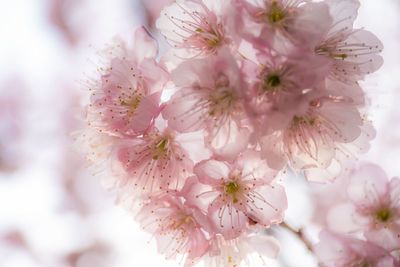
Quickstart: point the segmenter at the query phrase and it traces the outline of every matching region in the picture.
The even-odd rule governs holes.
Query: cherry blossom
[[[208,266],[265,266],[264,257],[276,258],[280,250],[280,229],[294,233],[286,237],[297,238],[316,257],[321,266],[344,267],[399,267],[400,235],[398,198],[400,178],[388,179],[379,167],[367,163],[353,171],[361,154],[368,151],[376,132],[368,116],[370,101],[360,81],[383,65],[380,52],[384,46],[375,35],[366,30],[353,27],[360,4],[358,0],[216,0],[168,0],[158,3],[165,6],[156,22],[156,27],[170,45],[164,54],[158,55],[157,43],[144,28],[137,29],[133,40],[119,40],[106,51],[106,65],[98,70],[102,76],[90,83],[90,104],[85,115],[88,126],[78,139],[81,148],[88,150],[87,157],[98,170],[109,177],[119,196],[129,200],[131,214],[140,206],[136,218],[144,229],[153,234],[161,254],[191,267],[202,261]],[[291,216],[284,217],[288,207],[286,191],[291,193],[296,186],[282,179],[291,175],[304,177],[303,194],[313,194],[315,213],[308,223],[292,228]],[[326,183],[307,190],[308,182]],[[315,245],[313,232],[320,231],[320,241]]]
[[[323,2],[314,2],[302,0],[261,0],[251,1],[239,0],[240,5],[242,6],[241,10],[245,11],[243,16],[244,20],[243,24],[244,38],[248,39],[256,46],[261,48],[268,47],[272,47],[282,52],[289,51],[296,46],[300,46],[308,48],[308,44],[312,44],[328,29],[332,19],[329,13],[329,9],[327,4]]]
[[[179,255],[183,255],[185,262],[185,266],[190,266],[193,264],[209,250],[209,243],[205,231],[202,227],[208,228],[208,218],[196,208],[185,205],[181,198],[177,196],[176,192],[172,192],[168,194],[164,194],[152,197],[149,202],[145,204],[137,216],[137,219],[140,223],[143,229],[153,234],[157,241],[159,253],[164,254],[167,259],[175,259]]]
[[[266,227],[281,222],[283,218],[283,213],[287,207],[287,202],[284,188],[278,184],[274,182],[276,172],[268,168],[264,162],[260,159],[258,153],[253,151],[246,151],[232,164],[225,162],[213,160],[202,161],[194,167],[194,172],[197,176],[190,179],[183,189],[189,197],[188,202],[193,203],[208,213],[214,222],[218,233],[222,233],[225,239],[232,239],[240,235],[246,228],[249,220]]]
[[[376,71],[383,63],[383,58],[377,54],[382,51],[383,46],[379,39],[372,33],[363,29],[354,29],[353,25],[360,4],[358,0],[346,0],[342,1],[328,0],[324,2],[329,5],[329,10],[331,15],[334,19],[330,28],[319,43],[315,48],[315,52],[330,59],[333,63],[331,69],[331,78],[347,83],[353,83],[358,80],[363,79],[365,75]]]
[[[347,200],[347,192],[343,189],[346,188],[349,181],[349,175],[351,172],[354,165],[357,164],[354,160],[347,161],[345,166],[341,166],[344,168],[336,177],[336,179],[331,182],[327,183],[314,183],[310,184],[311,193],[313,205],[314,206],[313,219],[312,217],[313,222],[317,223],[327,228],[333,230],[329,227],[330,219],[329,213],[331,209],[339,203],[343,202]],[[342,216],[341,221],[344,220]]]
[[[232,18],[231,13],[235,11],[230,5],[230,1],[219,0],[214,3],[201,0],[191,0],[185,1],[179,0],[174,3],[163,10],[161,15],[156,24],[157,27],[171,45],[180,54],[192,57],[203,56],[214,54],[221,48],[228,45],[232,42],[228,29],[232,23],[228,20]]]
[[[288,165],[295,170],[322,169],[328,168],[331,165],[333,158],[350,157],[354,156],[363,151],[363,147],[358,147],[358,139],[364,137],[363,132],[365,125],[369,123],[362,116],[354,103],[345,97],[330,95],[311,94],[300,97],[298,102],[304,104],[302,113],[298,113],[291,117],[290,123],[284,128],[262,138],[261,142],[262,150],[262,155],[273,168],[280,169]],[[321,177],[308,175],[307,179],[321,181]]]
[[[247,146],[247,141],[249,137],[249,130],[246,123],[246,116],[240,94],[240,87],[243,85],[240,76],[239,70],[233,57],[228,51],[225,50],[217,55],[204,59],[200,59],[187,61],[178,66],[171,74],[172,80],[178,88],[178,90],[167,104],[162,113],[164,118],[167,120],[170,127],[180,132],[191,132],[201,130],[206,132],[206,143],[213,149],[215,153],[223,157],[233,157]]]
[[[155,26],[155,22],[159,17],[162,9],[168,5],[172,4],[175,0],[140,0],[143,5],[146,11],[147,15],[147,19],[152,27]]]
[[[246,233],[234,239],[226,240],[220,235],[216,235],[211,239],[211,243],[209,253],[204,256],[204,261],[206,265],[212,267],[235,266],[240,266],[244,264],[251,267],[254,263],[255,266],[265,265],[264,257],[271,258],[276,258],[280,249],[278,241],[273,237],[261,234],[260,232],[255,232],[250,234]]]
[[[386,251],[380,247],[368,242],[345,236],[339,235],[325,231],[320,234],[320,242],[315,247],[315,251],[320,263],[327,267],[371,266],[382,267],[397,267],[399,263]]]
[[[395,177],[389,180],[383,170],[378,165],[364,163],[357,169],[350,174],[350,179],[347,188],[348,201],[336,206],[331,210],[329,218],[331,227],[335,230],[345,232],[349,231],[354,232],[358,231],[363,233],[368,240],[375,243],[384,248],[389,250],[400,249],[400,216],[399,212],[400,196],[400,179]],[[342,217],[341,222],[337,221],[339,215]]]
[[[174,132],[168,128],[161,132],[158,129],[154,128],[141,137],[134,138],[120,142],[115,149],[116,159],[116,169],[122,169],[121,176],[116,182],[117,186],[124,188],[131,195],[147,195],[153,192],[164,190],[177,190],[181,188],[185,180],[192,171],[193,163],[182,146],[176,140],[176,136]]]
[[[155,42],[142,27],[135,32],[135,37],[133,47],[128,47],[126,43],[121,41],[115,50],[109,66],[102,70],[101,81],[90,86],[91,96],[91,103],[88,109],[88,121],[91,127],[119,136],[124,135],[128,135],[133,136],[142,134],[149,128],[153,121],[160,111],[159,103],[163,86],[168,80],[168,74],[155,60],[157,52],[157,46]]]
[[[311,53],[305,53],[300,57],[295,55],[281,56],[274,55],[273,51],[257,53],[257,63],[248,60],[244,61],[243,67],[243,71],[246,81],[250,84],[249,88],[243,86],[242,93],[247,98],[246,105],[248,115],[254,122],[257,131],[261,133],[265,133],[279,128],[290,120],[302,107],[298,104],[302,96],[316,90],[316,86],[323,82],[329,71],[329,62],[322,58],[318,57]]]

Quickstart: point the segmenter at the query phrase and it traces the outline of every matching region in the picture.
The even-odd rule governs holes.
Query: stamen
[[[376,213],[376,218],[381,222],[387,222],[391,219],[392,215],[392,214],[390,210],[391,209],[384,207],[386,208],[383,208],[379,209]]]
[[[190,16],[186,19],[182,19],[177,17],[164,14],[178,30],[173,30],[173,32],[178,38],[174,40],[166,36],[166,39],[171,42],[174,47],[179,48],[195,50],[199,51],[198,55],[205,54],[214,54],[218,48],[227,42],[223,25],[217,22],[214,14],[205,6],[201,4],[203,12],[193,11],[188,10],[180,4],[176,3],[182,11],[182,15]]]
[[[266,15],[268,20],[271,24],[275,24],[278,23],[284,19],[285,19],[286,15],[286,11],[282,7],[278,5],[277,1],[272,1],[270,8],[267,12]]]

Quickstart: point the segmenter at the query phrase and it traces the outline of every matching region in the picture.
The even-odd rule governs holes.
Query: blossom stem
[[[308,250],[313,253],[313,244],[305,234],[304,231],[305,230],[301,228],[297,230],[292,227],[285,222],[284,222],[279,225],[283,228],[284,228],[296,236],[297,236],[298,239],[303,242],[303,243]]]

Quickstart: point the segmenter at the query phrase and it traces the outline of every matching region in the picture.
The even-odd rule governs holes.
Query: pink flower
[[[95,85],[90,89],[92,92],[91,103],[88,109],[88,121],[90,126],[113,135],[122,136],[133,136],[142,134],[149,128],[153,121],[160,111],[159,103],[162,89],[164,85],[168,80],[168,74],[155,60],[157,52],[157,44],[148,34],[144,28],[139,28],[136,32],[133,46],[129,47],[124,41],[117,45],[118,49],[110,50],[113,54],[110,65],[103,72],[100,83]]]
[[[329,29],[315,48],[315,52],[319,55],[325,56],[332,61],[331,74],[331,78],[340,81],[353,84],[357,80],[363,79],[365,75],[376,71],[383,63],[383,58],[377,54],[383,50],[383,45],[375,35],[368,31],[361,29],[353,29],[353,25],[354,21],[357,16],[357,11],[360,5],[359,0],[346,0],[340,1],[332,0],[328,0],[324,2],[329,5],[329,10],[331,15],[334,19]]]
[[[149,1],[146,6],[160,12],[160,6],[167,4],[155,24],[172,48],[159,58],[157,44],[144,28],[137,29],[134,40],[121,40],[108,50],[106,67],[98,68],[102,78],[90,85],[91,97],[87,112],[88,130],[81,134],[79,141],[91,152],[87,155],[98,167],[107,164],[112,182],[120,197],[129,201],[133,208],[141,207],[136,217],[144,229],[155,236],[159,251],[169,259],[179,259],[187,266],[192,266],[203,260],[207,266],[263,265],[264,256],[275,258],[279,251],[279,244],[273,237],[266,235],[265,230],[282,223],[288,204],[285,188],[276,179],[280,171],[287,168],[295,172],[301,172],[308,181],[321,182],[342,178],[324,192],[333,192],[337,197],[318,196],[322,201],[313,207],[322,209],[311,223],[325,224],[333,231],[358,234],[364,240],[324,231],[320,235],[320,242],[314,247],[306,234],[309,228],[296,230],[288,225],[281,225],[316,255],[322,265],[328,267],[400,267],[394,256],[400,248],[400,178],[388,180],[382,170],[373,165],[364,165],[350,176],[345,176],[360,153],[366,152],[375,133],[365,114],[366,96],[358,81],[381,66],[382,59],[378,54],[383,46],[374,35],[362,29],[354,29],[353,25],[360,4],[358,0],[177,0]],[[337,205],[338,200],[346,203]]]
[[[364,138],[363,130],[367,123],[351,99],[339,95],[335,97],[334,92],[325,92],[321,91],[321,94],[310,94],[298,99],[298,104],[302,103],[303,107],[303,111],[292,116],[289,124],[284,128],[273,132],[272,134],[264,136],[260,142],[262,149],[262,155],[271,167],[277,169],[281,169],[287,165],[295,170],[306,170],[306,176],[309,180],[316,181],[322,181],[326,178],[316,171],[317,175],[313,175],[313,169],[322,170],[330,168],[333,160],[341,161],[343,158],[354,157],[363,150],[365,145],[357,139]],[[373,136],[369,135],[369,139]],[[335,177],[327,177],[331,179]]]
[[[192,170],[193,164],[186,152],[177,141],[174,132],[167,128],[163,132],[159,132],[156,128],[154,128],[143,136],[121,141],[117,146],[116,151],[116,163],[121,166],[123,170],[121,179],[117,182],[119,186],[125,188],[128,193],[132,194],[131,190],[133,188],[145,196],[157,191],[162,190],[167,191],[180,189]]]
[[[146,9],[147,19],[152,27],[154,26],[156,21],[159,17],[162,9],[168,5],[172,4],[175,0],[141,0],[141,1],[145,8]]]
[[[345,166],[340,166],[344,168],[340,173],[336,178],[336,179],[329,183],[309,183],[312,195],[312,201],[314,208],[313,216],[312,221],[327,228],[329,228],[330,219],[328,215],[329,215],[331,208],[338,204],[347,200],[347,194],[346,190],[344,190],[347,186],[350,176],[351,170],[356,163],[356,162],[352,160],[347,160]]]
[[[205,266],[221,267],[228,266],[243,266],[240,264],[244,264],[247,266],[261,266],[265,264],[264,257],[272,258],[276,258],[280,249],[278,241],[272,237],[260,232],[255,232],[253,233],[245,233],[234,239],[226,240],[220,235],[213,236],[208,254],[204,255],[204,260]]]
[[[230,44],[231,40],[226,27],[232,23],[227,20],[231,18],[232,13],[234,9],[230,7],[229,1],[223,1],[219,0],[212,4],[202,0],[189,0],[185,1],[179,0],[163,10],[161,15],[156,24],[157,27],[176,51],[182,55],[193,57],[214,54],[221,48]]]
[[[233,163],[211,160],[202,161],[194,167],[194,172],[197,177],[193,177],[189,179],[183,190],[188,199],[188,203],[195,204],[203,210],[208,212],[208,216],[213,220],[217,232],[223,235],[225,239],[232,239],[237,237],[246,230],[249,221],[268,227],[272,224],[281,222],[283,218],[283,213],[287,207],[286,195],[283,187],[273,182],[277,173],[267,167],[265,163],[261,160],[258,153],[254,151],[246,151]]]
[[[157,241],[158,249],[161,254],[164,254],[167,259],[174,259],[180,255],[185,259],[185,266],[191,266],[209,250],[209,243],[204,228],[207,229],[208,220],[207,217],[194,207],[190,207],[184,204],[182,199],[173,192],[152,197],[149,202],[145,204],[137,215],[137,219],[140,223],[143,229],[153,234]]]
[[[168,125],[172,128],[180,132],[191,132],[201,130],[206,131],[206,144],[218,155],[222,157],[234,158],[237,154],[246,147],[250,133],[246,123],[246,116],[240,94],[240,87],[243,85],[240,76],[239,70],[235,61],[228,51],[224,50],[216,55],[207,58],[187,61],[178,66],[171,74],[172,78],[178,89],[166,106],[162,113],[164,118],[168,121]]]
[[[302,0],[260,0],[252,1],[238,0],[244,12],[242,17],[244,18],[243,27],[243,36],[247,39],[255,46],[261,48],[266,48],[270,47],[282,52],[289,51],[293,48],[298,47],[309,47],[319,39],[321,34],[325,32],[331,23],[332,18],[330,17],[328,6],[322,2],[318,3]]]
[[[323,266],[330,267],[350,267],[363,266],[386,267],[395,267],[400,265],[390,254],[380,247],[368,242],[345,236],[334,234],[323,230],[320,235],[320,242],[315,245],[315,252],[319,261]]]
[[[250,86],[248,87],[242,87],[242,93],[247,98],[246,105],[248,115],[254,122],[257,131],[263,134],[274,129],[279,128],[276,124],[283,125],[288,123],[291,118],[290,114],[295,115],[298,108],[303,108],[296,103],[301,102],[301,96],[309,93],[315,89],[317,85],[324,81],[329,71],[328,61],[311,53],[303,52],[302,57],[295,54],[284,56],[278,56],[272,51],[269,52],[259,52],[257,55],[257,64],[249,60],[244,61],[243,68],[243,72]]]
[[[385,173],[379,166],[372,164],[363,164],[351,174],[347,190],[349,202],[338,205],[332,209],[329,217],[331,227],[336,230],[340,231],[363,232],[367,239],[388,250],[400,249],[400,179],[396,177],[389,181]],[[339,223],[338,216],[342,217],[340,222],[347,222],[347,224]]]

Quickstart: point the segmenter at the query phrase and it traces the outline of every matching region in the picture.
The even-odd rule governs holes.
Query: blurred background
[[[115,205],[115,196],[102,187],[100,181],[87,170],[84,160],[72,143],[71,133],[84,126],[81,117],[83,104],[88,96],[84,81],[96,71],[97,51],[103,48],[117,34],[127,34],[140,25],[144,25],[154,33],[154,21],[161,7],[173,0],[0,0],[0,267],[91,267],[178,266],[176,262],[166,262],[162,256],[157,254],[155,245],[150,236],[143,232],[124,209]],[[400,149],[400,0],[360,0],[362,4],[357,24],[375,33],[385,45],[384,55],[385,65],[363,83],[371,104],[370,114],[378,133],[370,152],[362,158],[382,165],[390,176],[400,175],[399,153]],[[289,190],[289,206],[297,206],[288,210],[288,218],[295,222],[298,217],[313,212],[307,197],[297,195],[296,190]],[[315,262],[308,259],[301,260],[301,251],[295,261],[274,262],[269,266],[312,267]]]

